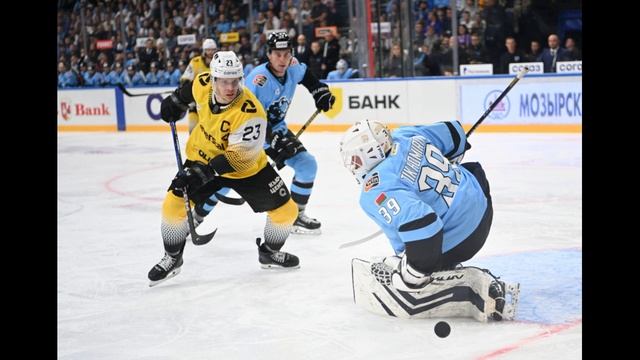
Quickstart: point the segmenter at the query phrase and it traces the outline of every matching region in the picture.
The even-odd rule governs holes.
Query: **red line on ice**
[[[502,355],[508,352],[512,351],[532,342],[539,340],[569,329],[570,329],[582,323],[582,319],[578,319],[571,322],[563,324],[551,326],[542,332],[538,334],[525,338],[513,344],[508,345],[491,352],[487,354],[481,356],[476,359],[478,360],[485,360],[494,358]]]

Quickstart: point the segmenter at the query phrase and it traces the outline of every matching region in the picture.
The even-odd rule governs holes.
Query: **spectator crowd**
[[[247,0],[243,1],[221,0],[59,0],[57,20],[58,88],[112,86],[121,83],[127,86],[165,85],[176,86],[191,59],[201,55],[201,43],[208,38],[215,40],[219,50],[231,50],[237,53],[244,65],[246,74],[259,63],[266,61],[266,41],[268,33],[275,30],[287,31],[294,44],[294,53],[298,60],[305,63],[319,79],[341,79],[361,76],[354,53],[357,43],[350,28],[347,0]],[[412,1],[413,31],[411,37],[414,65],[411,73],[403,64],[407,56],[400,41],[401,25],[399,12],[401,0],[381,0],[380,21],[391,23],[391,32],[380,39],[383,62],[377,77],[454,75],[452,49],[458,47],[458,64],[493,63],[495,73],[506,73],[509,62],[543,61],[546,72],[553,72],[556,61],[581,60],[581,52],[574,36],[554,32],[558,24],[544,27],[539,25],[541,18],[533,0],[457,0],[457,34],[451,34],[452,11],[447,0]],[[195,35],[195,43],[185,43],[179,39],[179,35]],[[315,29],[333,27],[337,30],[318,33]],[[532,25],[531,18],[537,19],[537,26]],[[230,33],[237,33],[237,37],[226,37]]]

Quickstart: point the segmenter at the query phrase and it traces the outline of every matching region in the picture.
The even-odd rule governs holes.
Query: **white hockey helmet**
[[[213,39],[207,38],[209,39],[205,39],[202,45],[202,48],[203,52],[208,49],[217,49],[217,45],[215,41]]]
[[[214,54],[212,60],[210,64],[211,75],[214,80],[217,78],[242,78],[244,74],[243,73],[243,68],[242,64],[236,55],[233,51],[219,51]]]
[[[385,159],[391,148],[392,143],[390,130],[383,124],[379,122],[365,120],[361,122],[359,120],[347,130],[340,143],[340,153],[343,161],[343,165],[354,175],[359,183],[369,171]]]

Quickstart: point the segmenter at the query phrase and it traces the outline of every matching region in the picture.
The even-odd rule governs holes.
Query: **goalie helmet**
[[[210,64],[211,75],[215,81],[216,78],[242,78],[244,74],[243,73],[243,67],[240,61],[236,55],[233,51],[219,51],[214,54],[212,60]]]
[[[392,141],[390,131],[386,126],[378,122],[370,122],[366,120],[362,122],[357,122],[349,128],[340,143],[340,153],[343,161],[343,165],[354,175],[359,183],[369,171],[385,159],[391,148]]]

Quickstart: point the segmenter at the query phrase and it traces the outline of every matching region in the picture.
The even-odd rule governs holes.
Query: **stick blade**
[[[208,234],[200,235],[196,233],[195,232],[195,237],[192,236],[192,240],[193,244],[199,246],[207,244],[215,235],[217,231],[217,227],[214,231]]]

